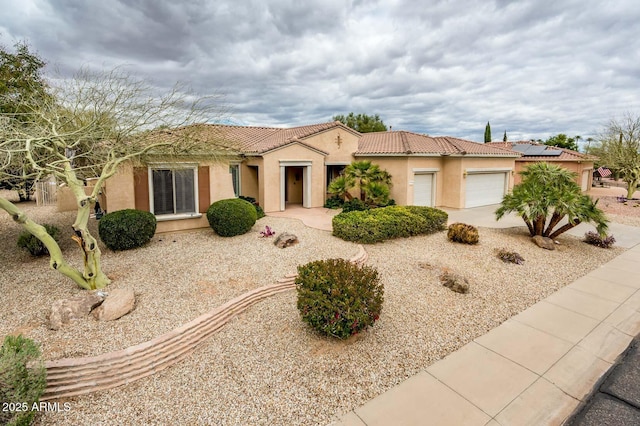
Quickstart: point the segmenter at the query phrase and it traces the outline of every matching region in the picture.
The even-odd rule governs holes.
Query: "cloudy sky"
[[[123,64],[164,91],[178,81],[190,84],[199,94],[223,93],[232,119],[239,124],[282,127],[330,121],[333,115],[351,111],[380,115],[392,128],[482,141],[486,121],[490,121],[494,140],[501,140],[505,129],[510,140],[543,138],[559,133],[595,137],[608,120],[628,112],[640,114],[640,8],[636,0],[477,0],[435,1],[391,0],[0,0],[0,43],[9,48],[18,40],[27,40],[35,51],[66,77],[82,66],[105,70]]]

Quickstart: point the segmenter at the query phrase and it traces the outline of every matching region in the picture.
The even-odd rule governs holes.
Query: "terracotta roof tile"
[[[511,150],[487,145],[447,136],[435,137],[404,131],[390,131],[363,134],[360,140],[357,155],[375,154],[406,155],[416,154],[451,155],[477,155],[500,156],[515,156],[520,154]]]

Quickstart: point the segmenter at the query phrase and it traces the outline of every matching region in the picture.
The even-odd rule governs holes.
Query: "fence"
[[[36,188],[35,193],[37,206],[47,206],[56,204],[57,186],[56,182],[48,181],[44,181],[42,182],[36,182],[35,184]]]

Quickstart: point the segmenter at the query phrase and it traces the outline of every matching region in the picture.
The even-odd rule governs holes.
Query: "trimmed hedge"
[[[232,198],[218,201],[210,205],[207,211],[207,218],[212,229],[219,235],[223,237],[230,237],[247,233],[253,226],[257,219],[257,211],[253,204],[247,201],[237,198]]]
[[[298,276],[295,281],[298,295],[297,306],[303,320],[319,332],[329,336],[344,339],[363,330],[372,325],[379,317],[382,308],[384,289],[376,269],[368,266],[359,266],[342,259],[329,259],[311,262],[298,267]]]
[[[257,215],[257,219],[261,219],[261,218],[265,217],[265,215],[264,211],[255,198],[253,197],[243,196],[241,195],[237,198],[247,201],[253,205],[255,207]]]
[[[374,243],[390,239],[432,233],[445,229],[445,224],[448,217],[447,213],[431,207],[411,206],[390,206],[364,211],[353,211],[336,215],[333,219],[333,235],[348,241],[352,241],[360,243]]]
[[[155,234],[157,223],[155,216],[152,213],[140,210],[130,209],[125,209],[106,214],[100,219],[98,229],[100,238],[108,248],[115,251],[132,249],[140,247],[146,244],[152,239]]]

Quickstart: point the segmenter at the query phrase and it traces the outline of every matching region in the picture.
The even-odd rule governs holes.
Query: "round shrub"
[[[157,222],[155,217],[152,213],[144,211],[132,209],[125,209],[106,214],[100,219],[98,229],[100,238],[108,248],[115,251],[132,249],[140,247],[149,242],[155,234]]]
[[[223,237],[230,237],[247,233],[253,226],[257,219],[257,215],[256,208],[250,202],[237,198],[217,201],[210,206],[207,211],[207,218],[212,229],[219,235]]]
[[[326,335],[343,339],[359,332],[374,324],[379,317],[382,308],[384,288],[379,279],[377,270],[371,267],[355,265],[343,259],[327,259],[308,263],[304,265],[298,266],[298,276],[295,281],[298,295],[297,306],[303,320],[319,332]]]
[[[473,245],[479,243],[479,238],[478,229],[474,226],[462,223],[455,223],[450,225],[448,229],[447,237],[450,241]]]
[[[36,257],[49,254],[49,252],[45,245],[36,237],[27,231],[22,231],[18,237],[17,246],[27,250],[32,256]],[[43,225],[47,232],[55,241],[59,241],[60,230],[56,226],[48,224]]]
[[[261,219],[261,218],[265,217],[265,215],[264,211],[255,198],[253,197],[243,196],[241,195],[237,198],[247,201],[253,205],[256,211],[257,215],[257,219]]]

